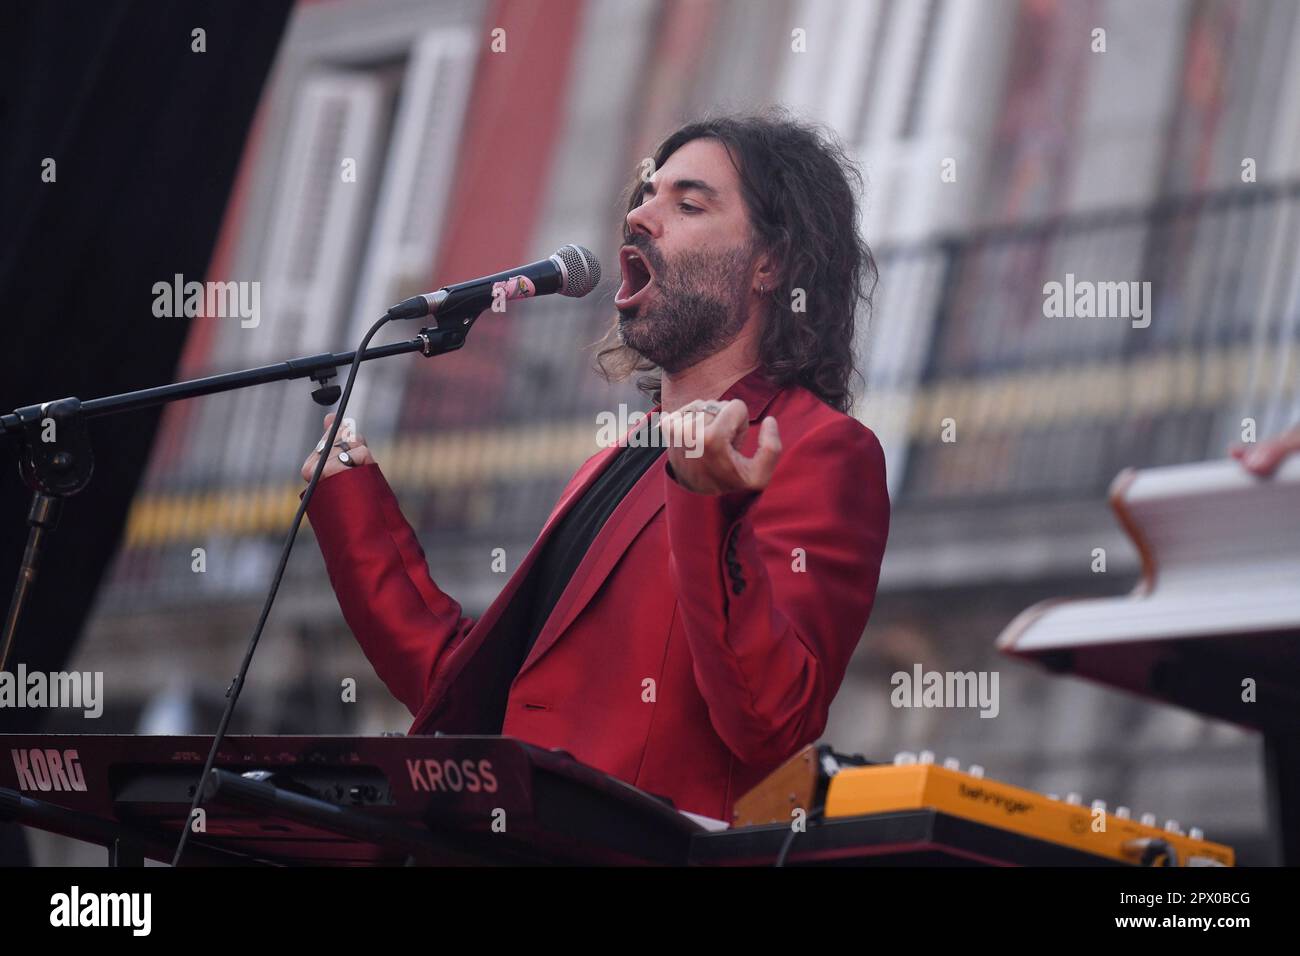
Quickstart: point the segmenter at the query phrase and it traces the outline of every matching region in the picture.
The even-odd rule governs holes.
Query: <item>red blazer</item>
[[[718,496],[692,493],[674,481],[663,454],[619,504],[575,572],[522,666],[501,648],[519,631],[505,610],[557,521],[609,463],[617,449],[607,447],[586,461],[570,481],[527,556],[481,619],[472,619],[431,580],[423,551],[378,466],[367,464],[321,481],[308,512],[345,619],[384,683],[416,715],[410,733],[501,733],[568,753],[645,791],[670,797],[679,808],[727,820],[735,800],[803,745],[817,740],[872,607],[890,520],[883,453],[872,431],[798,387],[777,388],[753,372],[722,397],[744,399],[752,415],[740,450],[752,456],[763,416],[777,417],[784,451],[766,490]]]

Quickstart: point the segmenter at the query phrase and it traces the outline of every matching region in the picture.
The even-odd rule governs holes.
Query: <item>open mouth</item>
[[[655,276],[648,262],[635,247],[628,245],[621,248],[619,257],[622,280],[621,286],[615,296],[614,303],[619,310],[636,309],[646,296],[648,290],[654,283]]]

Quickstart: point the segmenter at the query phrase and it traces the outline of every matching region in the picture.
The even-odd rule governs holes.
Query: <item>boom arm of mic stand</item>
[[[80,415],[89,418],[132,411],[180,400],[273,382],[326,375],[351,364],[356,353],[350,351],[295,358],[270,365],[226,373],[89,400],[80,403]],[[431,356],[458,349],[464,344],[465,330],[426,328],[411,340],[367,349],[362,357],[362,362],[416,351]],[[25,409],[0,416],[0,427],[5,435],[21,438],[25,426],[20,415]],[[43,410],[54,403],[46,402],[26,407],[34,411]]]
[[[309,378],[319,383],[312,396],[320,404],[331,405],[339,398],[339,387],[327,385],[339,368],[353,365],[356,350],[295,358],[268,365],[84,401],[71,398],[25,406],[0,417],[0,433],[17,441],[21,476],[34,492],[28,514],[29,536],[0,638],[0,672],[7,668],[16,637],[17,627],[35,582],[45,541],[56,526],[63,499],[83,490],[93,473],[93,456],[84,419],[139,410],[161,404],[278,381]],[[461,349],[475,316],[439,317],[437,328],[424,328],[411,340],[365,349],[361,362],[417,351],[427,357]]]

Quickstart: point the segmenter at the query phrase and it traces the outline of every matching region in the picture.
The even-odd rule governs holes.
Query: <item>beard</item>
[[[752,250],[744,246],[725,250],[693,250],[680,253],[668,264],[642,235],[630,241],[648,260],[655,273],[655,288],[649,301],[632,310],[619,310],[619,336],[623,344],[668,373],[678,372],[721,350],[736,339],[746,320],[744,278]]]

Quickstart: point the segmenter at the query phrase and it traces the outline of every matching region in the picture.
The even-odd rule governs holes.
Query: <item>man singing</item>
[[[341,611],[381,679],[416,716],[410,733],[499,733],[570,753],[577,759],[696,813],[729,820],[733,802],[799,748],[818,738],[872,607],[890,520],[883,455],[874,434],[850,416],[855,312],[868,310],[876,267],[856,225],[856,170],[828,136],[780,114],[711,119],[678,129],[656,150],[652,175],[637,176],[628,199],[615,323],[597,359],[607,378],[647,373],[638,384],[655,398],[659,430],[602,450],[578,468],[522,564],[481,618],[472,619],[430,579],[424,553],[363,438],[354,432],[344,448],[317,449],[302,467],[308,479],[321,453],[330,454],[309,513]]]

